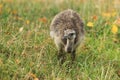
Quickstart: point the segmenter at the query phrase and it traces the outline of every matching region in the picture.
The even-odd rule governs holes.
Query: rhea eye
[[[72,36],[76,33],[71,33],[70,36]]]

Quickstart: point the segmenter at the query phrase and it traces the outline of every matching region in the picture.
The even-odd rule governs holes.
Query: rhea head
[[[64,30],[64,34],[62,38],[62,41],[64,45],[64,48],[65,52],[70,53],[72,53],[74,51],[74,47],[76,35],[76,31],[72,29],[66,29],[68,30]]]

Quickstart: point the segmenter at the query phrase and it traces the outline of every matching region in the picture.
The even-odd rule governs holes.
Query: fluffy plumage
[[[51,36],[54,40],[57,47],[59,51],[58,53],[60,54],[64,52],[63,51],[73,54],[74,54],[74,53],[76,49],[83,39],[84,37],[84,25],[82,21],[79,16],[79,14],[78,14],[74,11],[70,9],[63,11],[57,14],[52,21],[50,27],[50,34]]]

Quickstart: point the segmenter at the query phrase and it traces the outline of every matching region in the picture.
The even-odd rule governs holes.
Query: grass
[[[119,8],[117,5],[119,2],[116,4],[110,0],[101,0],[101,2],[93,0],[65,0],[67,1],[61,0],[6,0],[0,0],[0,80],[120,80],[120,35],[120,27],[118,27],[119,31],[115,34],[114,35],[111,31],[111,27],[113,23],[120,15]],[[85,24],[86,36],[85,40],[82,46],[79,47],[77,51],[77,55],[75,63],[70,66],[72,67],[68,67],[69,61],[70,63],[69,54],[67,60],[61,67],[58,63],[57,57],[56,56],[56,52],[57,50],[52,39],[50,38],[49,33],[49,26],[51,21],[56,14],[63,10],[67,9],[70,8],[78,12],[80,15]],[[90,22],[95,23],[93,27],[86,26],[88,22]],[[118,13],[116,15],[110,16],[108,16],[114,12]],[[105,13],[105,15],[101,14]]]

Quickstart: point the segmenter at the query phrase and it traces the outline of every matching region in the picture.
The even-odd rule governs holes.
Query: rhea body
[[[70,9],[66,10],[65,10],[57,14],[52,21],[50,27],[50,35],[54,40],[55,43],[58,49],[58,59],[59,59],[63,60],[65,56],[65,53],[70,53],[71,55],[72,60],[76,59],[75,58],[75,55],[76,49],[80,44],[83,41],[84,37],[84,25],[82,21],[79,16],[79,14],[74,11]]]

